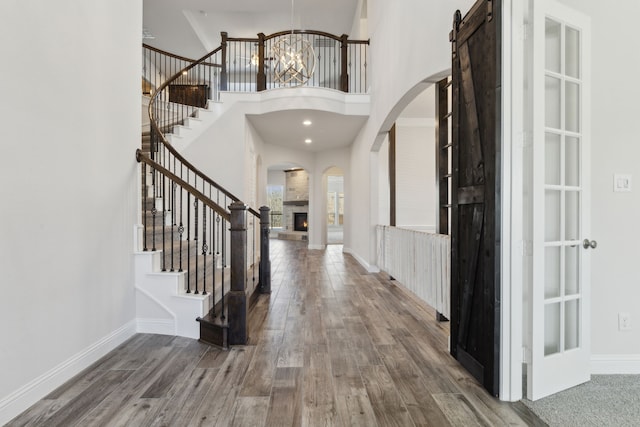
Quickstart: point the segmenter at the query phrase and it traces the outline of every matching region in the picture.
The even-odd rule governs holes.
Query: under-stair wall
[[[204,295],[200,294],[186,293],[186,272],[161,272],[161,258],[164,253],[160,251],[135,252],[135,281],[137,328],[138,332],[183,336],[191,338],[199,338],[199,325],[195,319],[206,315],[212,307],[212,293]]]

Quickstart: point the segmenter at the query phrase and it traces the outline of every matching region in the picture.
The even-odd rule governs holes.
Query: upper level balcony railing
[[[221,33],[221,46],[199,60],[187,58],[165,52],[147,45],[143,45],[143,93],[150,94],[179,72],[184,73],[169,85],[168,101],[177,103],[203,107],[208,99],[218,100],[220,91],[243,92],[257,92],[275,88],[303,86],[328,88],[350,93],[366,93],[368,89],[367,68],[369,40],[349,40],[347,35],[337,36],[318,31],[293,30],[269,35],[259,34],[257,38],[231,38],[225,32]]]

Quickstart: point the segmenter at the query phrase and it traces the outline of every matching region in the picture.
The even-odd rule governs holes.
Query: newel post
[[[341,67],[340,86],[340,90],[344,92],[349,92],[348,62],[348,35],[344,34],[341,37]]]
[[[226,91],[228,88],[228,80],[226,60],[227,56],[227,44],[228,32],[221,32],[221,66],[220,89],[222,91]]]
[[[259,276],[259,292],[265,294],[271,293],[270,268],[269,242],[270,212],[270,208],[263,205],[260,209],[260,253]]]
[[[247,343],[248,336],[247,329],[247,299],[245,287],[246,283],[247,259],[246,237],[247,231],[246,220],[247,206],[243,203],[238,201],[233,203],[229,206],[231,213],[230,244],[231,263],[230,270],[230,289],[227,295],[228,319],[229,328],[228,335],[229,345],[243,345]]]
[[[256,86],[258,91],[262,91],[266,90],[266,85],[265,62],[265,33],[258,33],[258,54],[259,60],[258,65]]]

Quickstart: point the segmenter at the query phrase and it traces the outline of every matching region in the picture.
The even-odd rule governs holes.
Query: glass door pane
[[[544,146],[545,202],[545,254],[544,295],[545,303],[544,356],[560,353],[579,346],[579,309],[581,301],[580,289],[580,253],[582,197],[580,177],[581,147],[581,117],[580,44],[580,32],[548,17],[545,22],[545,141]]]

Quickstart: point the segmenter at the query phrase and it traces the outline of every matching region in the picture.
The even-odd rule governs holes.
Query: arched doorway
[[[342,170],[336,167],[332,167],[325,172],[326,192],[326,244],[343,244],[344,228],[344,175]]]

